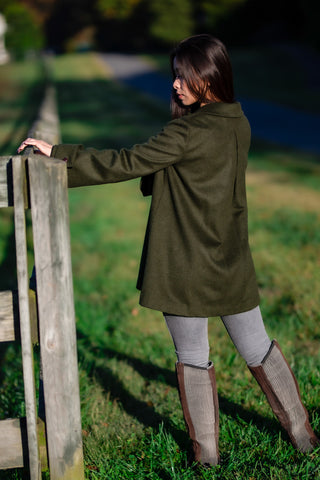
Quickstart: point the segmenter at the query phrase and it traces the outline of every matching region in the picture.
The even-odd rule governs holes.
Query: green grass
[[[275,420],[264,398],[241,358],[236,353],[219,319],[211,318],[209,324],[211,358],[216,367],[220,406],[220,448],[222,464],[214,469],[198,471],[186,467],[189,444],[179,403],[174,373],[175,353],[161,313],[139,307],[135,282],[148,210],[148,200],[140,195],[137,180],[118,184],[69,190],[71,241],[78,342],[79,371],[86,478],[92,480],[145,479],[298,480],[320,479],[319,452],[304,455],[295,451]],[[248,173],[248,194],[251,242],[262,299],[262,309],[267,329],[271,337],[276,337],[296,374],[314,428],[320,432],[320,368],[319,349],[320,331],[319,294],[320,288],[319,239],[320,170],[315,158],[288,151],[275,151],[261,144],[253,146]],[[169,116],[165,107],[108,80],[104,68],[92,54],[62,56],[54,60],[53,71],[57,88],[63,140],[67,142],[114,148],[142,141],[159,130]],[[18,347],[11,345],[1,351],[0,417],[24,415],[23,391],[17,371],[21,368]],[[1,221],[3,239],[1,245],[1,267],[6,261],[12,232],[9,220]],[[23,470],[0,471],[0,479],[20,480],[28,478]]]

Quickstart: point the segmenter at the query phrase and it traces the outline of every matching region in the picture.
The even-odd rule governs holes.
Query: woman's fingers
[[[47,156],[51,155],[52,147],[53,146],[44,141],[32,138],[26,138],[20,145],[17,150],[18,154],[19,153],[24,150],[27,146],[34,146],[42,153]]]
[[[18,153],[19,153],[27,147],[27,146],[32,145],[36,145],[37,140],[32,138],[27,138],[22,142],[18,148]]]

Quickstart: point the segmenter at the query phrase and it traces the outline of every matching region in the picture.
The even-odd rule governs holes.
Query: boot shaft
[[[265,394],[272,409],[283,427],[287,432],[294,446],[299,450],[303,452],[308,452],[313,450],[318,441],[310,425],[307,411],[302,402],[298,385],[295,377],[280,348],[279,344],[274,340],[267,355],[260,366],[254,367],[248,367]]]
[[[216,385],[214,368],[211,363],[207,369],[188,365],[178,362],[176,365],[176,370],[179,394],[183,412],[189,435],[192,441],[195,460],[203,464],[217,465],[219,461],[218,445],[219,429],[219,422],[218,399]]]

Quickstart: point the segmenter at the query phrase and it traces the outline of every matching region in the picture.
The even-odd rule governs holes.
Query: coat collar
[[[200,114],[205,113],[211,115],[227,117],[239,117],[243,116],[243,112],[241,106],[239,102],[227,103],[218,102],[214,103],[207,104],[197,110],[194,114]]]

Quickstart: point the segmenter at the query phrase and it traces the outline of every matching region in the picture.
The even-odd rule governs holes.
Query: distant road
[[[253,137],[272,143],[320,155],[320,115],[310,114],[274,103],[261,100],[256,100],[245,98],[240,98],[241,105],[250,123]],[[134,55],[110,53],[99,54],[110,70],[113,77],[129,86],[152,96],[162,101],[169,103],[172,84],[171,79],[159,72],[154,65]]]

